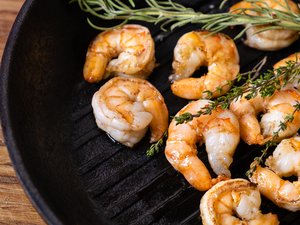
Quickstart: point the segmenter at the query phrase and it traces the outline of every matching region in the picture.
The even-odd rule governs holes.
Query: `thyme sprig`
[[[285,11],[272,8],[262,1],[258,0],[244,0],[253,4],[253,7],[249,9],[243,8],[238,9],[238,13],[233,13],[227,12],[211,14],[205,14],[201,12],[197,12],[193,9],[174,2],[171,0],[145,0],[147,6],[143,8],[137,8],[134,0],[129,0],[125,1],[119,0],[72,0],[69,2],[77,2],[81,10],[97,18],[100,18],[106,20],[116,20],[120,22],[117,26],[119,26],[128,22],[129,21],[139,21],[151,23],[157,25],[158,23],[162,30],[172,30],[178,27],[181,27],[189,23],[196,24],[203,24],[202,28],[216,32],[222,31],[226,28],[238,25],[247,25],[251,24],[251,26],[260,25],[270,25],[262,28],[263,30],[278,29],[286,29],[300,31],[300,15],[292,12],[286,0],[283,6],[286,10]],[[99,30],[104,30],[112,27],[104,27],[96,25],[89,17],[87,20],[90,26]],[[237,38],[241,36],[249,27],[247,27],[240,32],[236,37]]]
[[[280,67],[276,69],[267,71],[261,75],[257,73],[261,67],[262,63],[261,61],[252,71],[245,73],[241,74],[237,77],[237,81],[241,81],[247,77],[249,78],[240,86],[233,86],[226,95],[217,98],[199,110],[197,113],[193,114],[187,112],[178,116],[174,117],[175,121],[179,124],[191,121],[193,118],[198,117],[209,114],[218,107],[225,109],[229,107],[230,103],[237,100],[244,95],[246,99],[250,99],[255,97],[260,94],[263,97],[272,96],[276,90],[279,90],[284,87],[289,83],[300,82],[300,63],[296,61],[288,61],[285,66]],[[252,73],[255,76],[251,77]]]
[[[260,75],[261,68],[266,64],[266,56],[249,72],[238,74],[236,81],[239,82],[246,80],[241,86],[233,86],[226,95],[217,98],[202,108],[195,114],[187,112],[174,117],[176,124],[180,124],[188,122],[192,120],[196,117],[200,117],[202,115],[206,115],[210,114],[218,107],[224,109],[229,107],[231,102],[235,101],[239,98],[246,94],[247,99],[255,98],[259,94],[263,97],[265,97],[273,95],[275,91],[280,89],[291,83],[300,83],[300,63],[296,61],[287,61],[286,65],[273,70],[270,70]],[[276,144],[275,140],[278,137],[279,133],[287,128],[287,123],[293,121],[295,112],[300,110],[300,104],[296,103],[294,112],[290,115],[287,115],[284,120],[280,122],[278,130],[273,135],[273,139],[268,141],[261,157],[256,158],[256,162],[261,162],[267,153],[268,149]],[[167,137],[167,133],[165,133],[163,137],[158,141],[150,146],[146,153],[148,156],[152,156],[160,151],[160,149],[163,144],[163,139]],[[213,92],[206,91],[207,95],[213,96]],[[222,87],[221,87],[215,91],[221,91]],[[251,175],[251,172],[247,173]]]
[[[160,152],[161,148],[164,143],[164,139],[168,138],[167,137],[167,131],[165,131],[163,135],[158,141],[151,145],[149,149],[147,149],[146,154],[149,157],[151,157]]]
[[[297,102],[294,106],[293,104],[294,110],[291,114],[287,114],[283,120],[279,122],[279,126],[277,130],[273,132],[273,134],[272,138],[265,143],[265,148],[260,152],[262,153],[259,157],[255,157],[253,162],[251,163],[250,168],[246,173],[246,176],[250,178],[252,176],[256,169],[258,165],[262,164],[267,155],[268,151],[271,147],[273,147],[277,146],[278,143],[276,141],[279,136],[279,134],[287,129],[288,123],[291,123],[294,119],[294,117],[295,113],[300,111],[300,102]]]

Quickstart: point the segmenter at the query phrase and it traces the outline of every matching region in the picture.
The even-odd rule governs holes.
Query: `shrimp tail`
[[[164,112],[168,112],[167,106],[164,103],[163,99],[162,98],[158,98],[155,100],[147,100],[143,102],[143,104],[146,110],[150,113],[151,113],[154,119],[150,122],[149,126],[151,131],[151,134],[150,143],[152,143],[157,141],[162,137],[168,126],[168,113],[161,113]],[[156,109],[161,109],[159,110]]]
[[[170,164],[183,175],[190,184],[198,190],[203,191],[208,190],[211,186],[211,178],[210,174],[208,170],[204,164],[195,154],[191,155],[191,152],[195,152],[195,149],[190,146],[186,142],[178,141],[167,141],[167,145],[165,151],[166,157]],[[180,149],[180,151],[177,150]]]
[[[171,87],[172,92],[176,95],[186,99],[197,99],[198,97],[203,95],[203,81],[202,79],[192,78],[185,78],[187,79],[183,79],[175,81],[174,81]],[[182,92],[183,88],[184,89],[187,91],[183,92]],[[187,90],[189,90],[192,90],[190,89],[194,90],[192,92]]]
[[[107,57],[104,57],[103,54],[92,51],[91,51],[87,53],[85,65],[83,71],[83,75],[85,80],[90,83],[94,83],[98,82],[102,80],[104,75],[106,72],[106,67],[108,63]]]
[[[261,193],[277,205],[281,207],[294,212],[300,210],[300,183],[298,182],[290,183],[292,182],[282,180],[279,176],[269,169],[257,166],[255,171],[251,177],[250,181],[256,184]]]

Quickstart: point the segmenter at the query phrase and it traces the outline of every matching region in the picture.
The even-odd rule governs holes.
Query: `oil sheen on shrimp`
[[[273,153],[266,161],[267,168],[265,168],[258,166],[250,179],[253,183],[257,184],[258,189],[260,190],[262,194],[268,198],[280,207],[284,208],[291,211],[299,211],[300,209],[300,143],[300,137],[293,137],[289,139],[282,140]],[[291,182],[287,180],[284,180],[280,177],[288,177],[293,175],[298,177],[298,181]]]
[[[250,24],[246,26],[247,28],[246,34],[247,38],[245,44],[249,46],[260,50],[273,51],[281,49],[287,47],[297,40],[299,36],[297,31],[289,30],[285,29],[267,30],[259,33],[260,30],[269,28],[266,26],[253,26]],[[290,10],[296,14],[300,13],[298,6],[293,1],[289,0],[265,0],[263,1],[256,1],[252,2],[242,1],[234,5],[230,8],[230,12],[238,14],[242,13],[240,9],[243,8],[249,9],[257,7],[257,5],[263,7],[267,6],[275,10],[280,10],[286,12]],[[251,15],[259,16],[259,13],[253,12],[255,11],[244,11],[242,12]],[[286,2],[288,5],[287,7]]]
[[[163,97],[155,87],[145,80],[137,78],[133,78],[115,77],[104,84],[94,95],[92,101],[93,110],[98,127],[107,132],[112,138],[129,147],[132,147],[143,138],[149,125],[151,132],[151,138],[150,142],[154,142],[160,139],[168,127],[168,110],[165,104]]]
[[[241,131],[241,137],[248,145],[257,144],[262,145],[273,136],[274,132],[278,131],[280,127],[280,123],[284,121],[287,116],[292,114],[295,109],[293,106],[300,100],[300,95],[298,91],[292,89],[283,90],[277,91],[270,97],[264,98],[259,95],[254,98],[247,100],[244,96],[236,101],[233,101],[230,106],[230,110],[232,110],[238,118],[240,123]],[[300,112],[295,112],[293,121],[287,123],[287,128],[283,131],[279,132],[279,135],[276,141],[279,141],[285,138],[293,136],[297,132],[300,127]],[[260,121],[256,118],[260,113],[264,113],[263,114]]]
[[[209,190],[205,193],[201,200],[200,205],[200,209],[202,221],[203,225],[273,225],[278,225],[279,223],[277,215],[269,213],[267,214],[262,214],[260,210],[261,201],[260,194],[257,188],[248,181],[244,179],[229,179],[231,180],[222,181],[215,185]]]
[[[239,57],[237,49],[233,40],[224,34],[219,33],[213,34],[208,31],[193,31],[183,35],[178,41],[174,50],[174,59],[172,65],[173,69],[173,73],[169,78],[173,83],[171,86],[172,92],[177,96],[188,99],[198,99],[207,97],[207,93],[205,91],[213,92],[213,98],[219,96],[227,92],[230,87],[230,81],[234,80],[239,72]],[[202,66],[208,66],[208,73],[198,78],[189,78],[195,71]]]
[[[101,33],[93,40],[88,49],[83,72],[85,80],[92,83],[97,82],[111,75],[142,78],[147,78],[152,71],[155,65],[155,55],[154,42],[148,29],[140,25],[124,25],[124,26],[105,31]]]
[[[197,143],[201,144],[205,142],[210,164],[214,172],[218,175],[230,177],[229,167],[232,162],[232,157],[239,142],[239,124],[237,119],[233,113],[228,110],[218,108],[209,115],[203,115],[189,122],[177,125],[174,119],[169,126],[168,137],[165,150],[165,154],[167,159],[174,168],[184,175],[186,179],[192,186],[201,191],[209,189],[212,185],[211,175],[201,160],[197,157]],[[211,101],[205,100],[199,100],[190,103],[178,112],[176,116],[178,116],[186,112],[196,113]]]

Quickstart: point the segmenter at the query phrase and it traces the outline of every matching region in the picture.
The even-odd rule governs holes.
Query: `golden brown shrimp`
[[[279,223],[277,215],[269,213],[267,214],[262,214],[259,208],[261,204],[260,194],[256,187],[248,181],[244,179],[229,179],[231,180],[222,181],[217,184],[205,193],[201,200],[200,205],[200,209],[202,221],[203,225],[265,225],[278,225]]]
[[[228,82],[234,80],[239,72],[239,56],[234,41],[224,34],[219,33],[213,34],[208,31],[193,31],[184,35],[179,39],[174,51],[174,58],[172,66],[173,66],[174,74],[169,77],[170,80],[175,82],[170,86],[174,94],[180,97],[188,99],[197,99],[207,97],[207,93],[205,91],[213,92],[213,98],[219,96],[225,93],[229,90],[230,86]],[[189,78],[200,66],[208,66],[208,73],[198,78]]]
[[[257,166],[250,180],[256,184],[261,193],[272,201],[280,207],[287,209],[291,211],[299,211],[300,209],[300,143],[300,137],[293,137],[293,138],[282,140],[273,153],[273,156],[271,156],[266,160],[266,164],[268,168]],[[292,182],[281,179],[281,177],[286,177],[294,175],[298,177],[298,181]]]
[[[148,126],[150,126],[151,134],[151,138],[150,142],[154,142],[161,138],[168,126],[168,110],[165,104],[163,97],[156,88],[147,81],[137,78],[131,78],[115,77],[104,84],[93,96],[92,103],[94,113],[98,127],[105,131],[116,140],[129,147],[133,147],[138,142],[142,139],[146,132]]]
[[[148,29],[140,25],[125,25],[121,27],[102,32],[93,40],[88,49],[83,72],[85,80],[92,83],[97,82],[111,75],[125,76],[129,77],[146,78],[152,71],[155,65],[155,55],[154,42]]]
[[[300,63],[300,52],[299,52],[292,54],[276,63],[273,67],[275,70],[276,73],[276,69],[287,66],[287,62],[291,62],[291,61],[295,62]],[[285,85],[284,89],[288,89],[295,88],[299,90],[299,81],[297,78],[293,83],[289,83]]]
[[[277,68],[282,67],[286,66],[288,61],[291,61],[300,62],[300,52],[295,52],[297,53],[294,53],[283,59],[277,62],[273,67],[275,69],[279,69]]]
[[[186,123],[176,125],[176,121],[174,119],[170,124],[168,132],[168,137],[165,150],[165,154],[167,159],[175,169],[182,173],[187,180],[192,186],[201,191],[209,189],[212,184],[212,179],[206,167],[203,163],[197,156],[197,143],[201,144],[205,142],[210,164],[214,172],[218,175],[223,175],[230,177],[229,167],[232,161],[232,157],[240,139],[239,136],[239,124],[235,115],[228,110],[220,109],[218,108],[209,115],[203,115]],[[178,112],[176,116],[180,115],[186,112],[196,113],[211,101],[205,100],[199,100],[190,103]]]
[[[297,40],[299,36],[297,31],[290,30],[284,29],[269,30],[261,32],[258,32],[262,29],[266,29],[268,26],[253,26],[250,24],[246,26],[247,28],[246,35],[247,39],[244,43],[249,46],[260,50],[273,51],[286,47],[290,45]],[[241,13],[245,13],[250,15],[259,16],[258,13],[250,10],[242,11],[240,10],[241,8],[246,9],[251,9],[257,7],[257,5],[263,7],[267,6],[271,8],[276,10],[280,10],[286,12],[290,10],[295,14],[299,14],[300,12],[297,4],[290,0],[265,0],[263,1],[258,1],[253,3],[242,1],[234,5],[230,8],[230,12],[237,14]],[[285,5],[287,1],[288,6]]]
[[[291,138],[282,140],[273,153],[273,155],[268,157],[266,161],[266,165],[275,172],[275,173],[281,177],[286,177],[294,175],[298,177],[300,177],[300,137],[296,136]]]
[[[231,102],[230,108],[235,114],[238,118],[240,123],[241,131],[241,137],[248,145],[257,144],[262,145],[273,136],[274,132],[278,131],[280,126],[280,122],[283,122],[286,116],[292,114],[295,109],[293,106],[300,100],[300,95],[297,90],[288,89],[286,90],[277,91],[270,97],[263,98],[259,95],[252,99],[248,100],[244,97],[237,99],[239,100]],[[297,132],[300,127],[300,112],[295,112],[293,121],[287,123],[287,128],[283,131],[279,132],[279,135],[276,141],[279,141],[285,138],[293,136]],[[259,113],[264,113],[261,118],[260,123],[257,118]]]

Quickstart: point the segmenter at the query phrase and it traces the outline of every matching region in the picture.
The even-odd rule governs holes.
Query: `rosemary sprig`
[[[294,110],[291,114],[287,114],[284,119],[283,121],[280,121],[279,126],[277,130],[273,132],[273,134],[272,138],[265,143],[265,147],[262,151],[261,149],[262,154],[258,157],[255,157],[253,162],[251,163],[250,168],[246,173],[246,176],[250,178],[256,170],[257,166],[263,163],[268,151],[271,147],[273,147],[277,146],[278,142],[277,144],[276,140],[279,136],[279,133],[286,130],[287,128],[287,124],[292,122],[294,119],[294,117],[295,113],[300,111],[300,102],[297,102],[294,106],[293,104]]]
[[[160,152],[162,146],[164,142],[164,139],[168,138],[167,137],[167,131],[165,131],[163,135],[158,141],[151,145],[149,149],[146,151],[146,155],[149,157],[151,157]]]
[[[120,22],[117,26],[119,26],[130,21],[139,21],[151,23],[156,25],[159,24],[162,30],[173,29],[184,26],[189,23],[196,24],[203,24],[202,28],[216,32],[223,30],[228,27],[239,25],[270,25],[261,29],[286,29],[300,31],[300,15],[293,13],[287,3],[283,6],[286,10],[284,11],[271,8],[262,1],[256,0],[244,0],[251,3],[255,6],[250,9],[239,8],[239,13],[222,12],[224,13],[206,14],[202,13],[174,2],[171,0],[145,0],[147,6],[143,8],[136,8],[134,0],[129,0],[125,1],[119,0],[72,0],[69,2],[77,2],[81,10],[97,18],[100,18],[106,20],[116,20]],[[112,27],[104,27],[98,26],[88,18],[89,25],[96,29],[104,30]],[[236,37],[236,38],[240,37],[248,28],[244,28]],[[256,4],[260,2],[263,4]]]
[[[284,87],[289,83],[300,82],[300,63],[293,61],[288,61],[285,66],[278,68],[274,70],[269,70],[258,77],[257,78],[257,73],[261,67],[262,62],[256,66],[257,68],[247,73],[241,74],[238,76],[237,81],[241,81],[247,74],[248,78],[245,83],[240,86],[233,86],[226,95],[217,98],[209,104],[200,109],[196,114],[192,114],[188,112],[175,117],[174,118],[178,125],[179,124],[191,121],[194,117],[198,117],[204,115],[211,114],[217,107],[221,107],[223,109],[228,108],[231,102],[236,100],[246,94],[245,98],[250,99],[255,97],[259,94],[263,97],[271,96],[276,90],[280,90],[283,86]],[[253,73],[254,77],[250,78]]]

